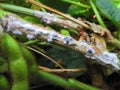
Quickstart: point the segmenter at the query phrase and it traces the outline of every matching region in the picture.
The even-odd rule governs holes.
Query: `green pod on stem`
[[[29,79],[30,83],[37,84],[39,79],[39,71],[38,73],[39,69],[38,71],[38,66],[36,62],[35,58],[32,52],[22,45],[20,45],[20,48],[25,59],[27,63],[28,69],[29,67],[28,73],[29,71]]]
[[[10,86],[8,81],[6,77],[4,75],[0,75],[0,90],[10,90]]]
[[[28,84],[28,71],[26,62],[23,56],[19,46],[18,44],[9,34],[5,33],[4,32],[2,39],[2,45],[4,53],[5,53],[8,60],[9,66],[9,68],[11,76],[13,83],[12,81],[12,86],[11,90],[28,90],[29,85]]]
[[[0,73],[5,73],[8,69],[8,65],[7,60],[3,59],[5,58],[0,57]]]

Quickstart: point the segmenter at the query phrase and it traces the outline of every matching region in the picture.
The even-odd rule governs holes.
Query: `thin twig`
[[[31,47],[27,46],[26,45],[27,48],[43,56],[57,65],[61,68],[64,69],[64,67],[62,66],[53,59],[39,51],[38,51],[35,49]]]
[[[83,69],[52,69],[41,66],[38,66],[39,69],[47,72],[53,72],[57,73],[70,72],[85,72],[87,70]]]

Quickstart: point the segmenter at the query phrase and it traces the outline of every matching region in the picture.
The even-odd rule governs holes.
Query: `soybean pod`
[[[28,71],[26,62],[21,52],[20,48],[18,44],[9,34],[5,33],[3,33],[2,42],[3,51],[4,51],[8,60],[10,73],[11,75],[12,81],[12,85],[11,90],[28,90],[29,85],[28,84]]]
[[[3,73],[5,73],[8,69],[8,64],[7,60],[3,59],[5,58],[0,57],[0,74]]]
[[[4,75],[0,75],[0,90],[10,90],[10,86],[8,80]]]
[[[20,47],[24,57],[27,63],[27,65],[29,69],[28,72],[29,70],[29,79],[30,83],[37,84],[39,81],[39,72],[37,63],[33,54],[33,53],[24,46],[20,44]]]

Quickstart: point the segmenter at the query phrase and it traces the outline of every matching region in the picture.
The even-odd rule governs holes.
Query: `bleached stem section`
[[[120,70],[119,63],[118,65],[119,61],[116,54],[115,53],[111,53],[107,51],[102,52],[94,46],[92,44],[88,43],[85,41],[77,41],[71,37],[69,36],[65,36],[53,30],[50,30],[44,27],[40,27],[36,25],[30,23],[22,20],[19,18],[13,15],[8,14],[10,15],[5,15],[2,19],[2,26],[6,32],[11,32],[13,34],[18,35],[16,34],[22,35],[26,35],[26,36],[29,40],[33,39],[37,39],[40,40],[40,39],[50,42],[58,44],[66,47],[71,48],[71,49],[83,54],[85,57],[97,62],[110,68],[113,70],[117,71]]]
[[[47,12],[43,12],[35,10],[34,11],[34,16],[38,18],[43,22],[50,25],[56,25],[66,28],[70,28],[78,30],[81,30],[83,27],[69,20],[67,20],[59,18],[53,14],[51,14]]]
[[[47,13],[49,12],[43,12],[35,10],[34,11],[34,16],[38,18],[43,22],[50,25],[56,25],[66,28],[70,28],[74,29],[78,31],[83,30],[85,31],[85,27],[82,26],[69,20],[66,20],[62,18],[59,18],[53,14]],[[81,21],[83,23],[89,26],[89,28],[91,31],[92,32],[100,35],[101,36],[105,35],[106,33],[107,35],[108,36],[112,37],[110,32],[108,32],[110,31],[106,29],[99,25],[97,25],[94,23],[93,23],[86,21]],[[88,30],[87,27],[86,29]],[[79,21],[81,20],[77,20]]]

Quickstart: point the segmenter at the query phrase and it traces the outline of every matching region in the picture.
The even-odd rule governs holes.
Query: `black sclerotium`
[[[94,53],[93,52],[92,49],[89,49],[87,52],[90,54]]]
[[[72,45],[72,38],[70,37],[64,37],[64,39],[63,39],[65,44]]]
[[[43,18],[41,19],[42,23],[47,24],[51,23],[50,20],[47,19],[47,18]]]
[[[91,48],[87,50],[88,55],[89,54],[93,54],[95,52],[93,48]]]
[[[54,40],[58,37],[57,34],[51,34],[49,37],[48,42],[52,42]]]

